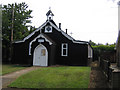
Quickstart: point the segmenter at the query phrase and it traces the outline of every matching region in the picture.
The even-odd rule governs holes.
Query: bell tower
[[[49,10],[46,14],[47,18],[47,20],[53,20],[53,18],[54,14],[52,12],[50,7]]]

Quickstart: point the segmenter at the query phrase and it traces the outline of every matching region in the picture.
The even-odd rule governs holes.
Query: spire
[[[46,12],[47,20],[52,20],[54,15],[51,10],[51,7],[49,7],[49,11],[47,13]]]

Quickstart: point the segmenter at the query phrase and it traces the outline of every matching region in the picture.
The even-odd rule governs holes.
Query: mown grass
[[[19,65],[6,64],[3,64],[2,67],[2,72],[0,72],[0,75],[8,74],[9,73],[14,72],[18,70],[20,70],[25,68],[27,68]]]
[[[49,67],[45,68],[41,68],[37,70],[30,72],[24,75],[23,75],[16,80],[16,81],[9,85],[9,87],[26,88],[38,88],[36,89],[43,88],[88,88],[90,74],[91,68],[89,67]]]

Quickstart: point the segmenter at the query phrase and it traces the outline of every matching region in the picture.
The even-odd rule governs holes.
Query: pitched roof
[[[17,41],[14,43],[19,43],[23,42],[28,39],[33,35],[34,35],[35,32],[40,31],[41,33],[41,29],[46,25],[48,24],[46,23],[48,23],[58,31],[62,33],[63,35],[74,43],[84,44],[88,44],[88,42],[82,41],[78,41],[73,38],[69,35],[64,32],[63,30],[59,29],[55,23],[52,23],[55,21],[51,20],[53,21],[49,20],[51,21],[48,20],[44,23],[37,29],[30,34],[21,41]]]
[[[50,9],[46,14],[46,16],[49,16],[51,14],[53,17],[54,15]]]

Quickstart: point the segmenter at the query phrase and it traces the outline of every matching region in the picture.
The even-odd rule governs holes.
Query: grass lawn
[[[36,89],[43,88],[88,88],[88,86],[90,78],[90,74],[91,68],[89,67],[75,67],[69,66],[71,67],[67,66],[69,67],[65,66],[67,67],[47,67],[41,68],[23,75],[17,79],[15,80],[17,81],[15,81],[9,85],[9,87],[26,88],[38,88]]]
[[[8,73],[12,72],[26,68],[27,67],[25,67],[18,65],[7,64],[3,64],[2,67],[2,72],[0,72],[0,75],[8,74]]]

